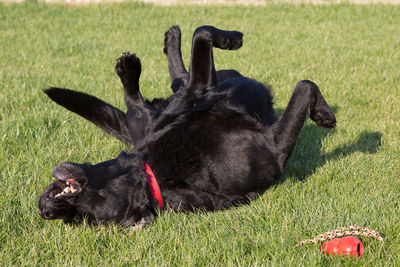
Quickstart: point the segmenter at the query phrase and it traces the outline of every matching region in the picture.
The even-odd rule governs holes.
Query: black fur
[[[336,120],[316,85],[310,81],[302,81],[297,84],[287,107],[279,119],[275,116],[269,89],[259,82],[245,77],[233,70],[214,71],[213,47],[230,50],[239,49],[242,44],[242,34],[234,31],[223,31],[211,26],[202,26],[195,30],[193,37],[190,69],[188,73],[181,59],[179,27],[174,26],[166,33],[164,51],[167,55],[174,94],[167,99],[158,99],[151,102],[143,100],[139,90],[140,60],[134,55],[125,52],[117,61],[116,70],[124,87],[126,104],[128,109],[126,114],[106,103],[94,97],[64,89],[51,88],[45,91],[54,101],[91,121],[108,133],[125,142],[135,144],[135,150],[122,153],[115,159],[94,165],[89,164],[61,163],[52,172],[57,181],[49,185],[39,200],[39,212],[45,219],[63,219],[67,222],[79,222],[85,217],[93,224],[112,222],[140,227],[153,221],[157,213],[157,205],[150,193],[143,168],[143,159],[150,165],[160,186],[164,203],[174,210],[183,211],[203,210],[210,211],[223,209],[252,200],[265,191],[283,171],[285,164],[293,149],[300,131],[308,114],[319,126],[330,128],[335,126]],[[63,189],[71,191],[56,197]]]

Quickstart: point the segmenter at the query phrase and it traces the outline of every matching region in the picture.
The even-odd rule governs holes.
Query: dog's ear
[[[43,90],[53,101],[71,111],[78,114],[91,122],[109,134],[123,142],[130,144],[133,143],[131,135],[127,125],[125,113],[113,106],[93,96],[83,93],[67,89],[57,88],[51,88]]]

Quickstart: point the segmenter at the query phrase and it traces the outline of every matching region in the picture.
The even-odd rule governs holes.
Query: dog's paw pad
[[[115,61],[117,61],[115,68],[115,72],[120,76],[124,74],[125,73],[124,69],[122,65],[122,61],[121,58],[119,58]]]
[[[117,59],[117,63],[115,69],[116,72],[120,77],[125,75],[134,76],[131,78],[133,78],[137,79],[140,74],[141,70],[141,66],[140,59],[134,54],[130,54],[130,52],[124,52],[122,56],[121,57]],[[130,77],[126,77],[124,78],[128,78]]]
[[[336,119],[333,113],[331,112],[320,111],[316,111],[312,114],[310,115],[311,119],[319,126],[325,128],[334,128],[336,125]]]
[[[178,49],[179,47],[181,35],[181,33],[180,29],[178,25],[174,25],[165,33],[164,46],[164,53],[167,54],[168,50],[168,48],[171,48]]]
[[[177,25],[172,26],[169,30],[168,28],[168,30],[165,34],[165,39],[168,40],[166,39],[176,38],[180,38],[181,34],[180,27]]]
[[[141,65],[140,60],[135,54],[127,54],[124,59],[123,63],[125,68],[126,69],[130,71],[131,71],[135,70],[140,69]]]

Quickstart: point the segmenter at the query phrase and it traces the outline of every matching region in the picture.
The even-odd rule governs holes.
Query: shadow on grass
[[[329,130],[318,127],[314,124],[310,124],[303,128],[298,140],[295,148],[286,165],[284,172],[278,180],[277,184],[281,183],[290,177],[295,177],[296,180],[301,181],[305,180],[309,176],[314,173],[316,169],[323,166],[328,161],[345,157],[356,152],[361,152],[367,154],[371,154],[376,153],[381,145],[382,133],[378,132],[362,131],[358,137],[357,140],[351,143],[341,145],[332,151],[324,154],[321,150],[322,144],[322,140],[329,135],[334,134],[334,130]],[[331,108],[335,114],[339,108],[336,105]],[[281,114],[280,109],[276,113]]]

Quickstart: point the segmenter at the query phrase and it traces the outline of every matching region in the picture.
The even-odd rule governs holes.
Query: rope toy
[[[371,237],[375,238],[380,241],[383,241],[383,237],[380,234],[380,233],[369,228],[357,226],[355,225],[356,226],[351,226],[339,228],[331,231],[326,232],[320,235],[319,235],[313,239],[304,240],[299,242],[296,246],[301,246],[305,244],[314,244],[320,242],[329,240],[340,237],[352,235]]]
[[[319,235],[313,239],[304,240],[298,243],[297,246],[301,246],[305,244],[314,244],[319,242],[326,241],[321,247],[321,253],[329,255],[342,255],[359,256],[357,257],[363,256],[364,252],[364,247],[361,241],[353,235],[360,236],[373,237],[380,241],[384,241],[382,237],[378,232],[371,229],[365,227],[355,226],[349,226],[344,228],[339,228]],[[337,238],[342,237],[344,238]]]

